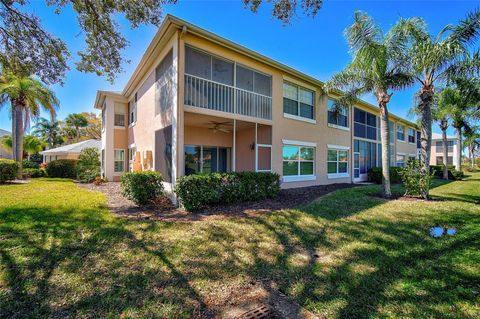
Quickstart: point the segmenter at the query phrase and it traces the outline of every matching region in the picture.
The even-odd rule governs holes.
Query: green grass
[[[122,317],[127,318],[162,317],[198,317],[218,308],[253,280],[274,281],[282,291],[308,309],[328,318],[479,318],[480,312],[480,173],[472,173],[468,180],[448,183],[436,181],[432,193],[440,202],[389,201],[373,196],[381,189],[377,186],[359,187],[337,191],[307,206],[295,210],[281,211],[253,218],[235,218],[189,222],[128,221],[108,214],[103,194],[80,189],[70,181],[46,179],[33,180],[27,185],[0,185],[0,317],[54,317]],[[434,239],[428,236],[428,228],[437,225],[458,227],[458,236]],[[397,186],[394,191],[403,191]]]

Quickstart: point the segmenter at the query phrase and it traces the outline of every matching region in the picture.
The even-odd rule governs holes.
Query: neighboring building
[[[48,163],[55,160],[64,159],[78,159],[81,151],[87,148],[97,148],[100,153],[102,144],[100,140],[91,139],[76,143],[62,146],[56,148],[50,149],[40,152],[41,155],[43,155],[43,163]]]
[[[442,134],[432,133],[432,144],[430,161],[430,165],[443,165],[443,147]],[[455,159],[458,153],[458,145],[455,137],[451,136],[447,136],[448,150],[447,165],[454,165]],[[457,166],[456,169],[460,169]]]
[[[13,158],[12,152],[4,147],[1,142],[0,144],[0,158],[11,159]],[[12,134],[11,133],[5,130],[1,129],[0,130],[0,141],[4,136],[8,136]]]
[[[378,107],[362,101],[336,115],[331,110],[332,101],[339,95],[326,96],[322,90],[323,82],[175,17],[168,15],[146,51],[136,69],[122,92],[98,91],[94,107],[102,110],[102,174],[112,181],[117,180],[123,172],[139,166],[142,170],[159,170],[170,185],[180,176],[202,172],[225,171],[272,171],[282,175],[282,187],[286,188],[333,183],[345,183],[366,181],[368,168],[381,165]],[[418,132],[415,124],[390,113],[392,165],[402,166],[408,159],[416,157]]]

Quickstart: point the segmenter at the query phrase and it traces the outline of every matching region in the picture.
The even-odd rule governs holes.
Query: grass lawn
[[[380,191],[378,185],[340,190],[297,210],[279,211],[253,218],[232,218],[191,222],[132,221],[113,216],[106,209],[104,195],[80,189],[70,181],[49,179],[32,180],[29,184],[0,186],[0,317],[18,318],[65,317],[121,317],[125,318],[164,317],[197,317],[209,314],[229,300],[230,296],[247,287],[253,280],[274,281],[280,290],[311,311],[328,318],[480,318],[480,174],[473,174],[468,180],[448,183],[436,181],[432,194],[443,200],[428,202],[395,200],[387,201],[371,195]],[[436,224],[458,228],[457,236],[431,238],[428,234],[429,228]]]

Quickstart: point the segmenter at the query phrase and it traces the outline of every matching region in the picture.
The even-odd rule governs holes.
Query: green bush
[[[453,178],[451,179],[458,180],[462,180],[465,176],[463,171],[451,170],[453,171],[449,171],[449,176],[451,172]]]
[[[123,195],[134,202],[139,205],[144,205],[149,203],[163,193],[163,179],[160,173],[153,171],[143,171],[139,172],[133,172],[125,173],[121,178],[121,183]]]
[[[23,160],[22,163],[22,168],[25,169],[37,169],[39,168],[39,164],[36,162],[29,160]]]
[[[19,171],[20,167],[19,163],[13,160],[4,159],[0,159],[0,183],[3,183],[10,180],[15,180]]]
[[[229,203],[260,200],[267,198],[272,198],[276,196],[280,190],[280,178],[279,174],[259,172],[240,172],[236,173],[220,173],[198,174],[181,177],[177,182],[175,187],[175,191],[185,209],[191,211],[195,211],[207,206],[214,205],[220,203]]]
[[[443,172],[444,166],[442,165],[431,165],[430,167],[430,171],[435,177],[439,178],[443,178]],[[460,171],[456,171],[454,165],[448,165],[448,178],[451,180],[456,180],[457,176],[461,178],[463,178],[463,173],[457,173]]]
[[[57,160],[49,162],[46,167],[46,171],[48,176],[54,178],[76,178],[76,167],[77,161],[70,159],[60,159],[62,160]]]
[[[77,163],[77,179],[82,183],[90,183],[94,181],[96,177],[100,175],[100,154],[97,148],[87,148],[82,150],[79,156],[79,159]]]
[[[22,170],[22,174],[24,178],[33,178],[46,177],[46,173],[45,170],[38,168],[26,168]]]
[[[430,188],[431,184],[431,179],[434,174],[428,174],[426,175],[422,174],[422,166],[419,160],[408,160],[406,165],[399,173],[405,188],[405,196],[419,196],[427,193]]]
[[[379,184],[383,183],[382,182],[382,178],[383,174],[382,172],[382,168],[378,167],[374,167],[370,169],[369,169],[367,173],[368,175],[368,181]],[[402,167],[390,167],[389,171],[390,173],[390,179],[391,183],[397,183],[401,182],[400,171],[401,173]]]

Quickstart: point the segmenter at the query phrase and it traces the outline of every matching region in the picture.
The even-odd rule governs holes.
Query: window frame
[[[332,145],[327,145],[327,162],[326,160],[327,166],[327,178],[329,179],[342,178],[346,178],[350,177],[350,148],[348,147]],[[334,173],[329,173],[328,170],[328,164],[331,163],[336,163],[336,172]],[[329,160],[329,152],[332,151],[336,152],[336,160],[334,161]],[[346,172],[342,173],[343,172],[339,172],[339,164],[342,163],[346,163]],[[340,161],[339,158],[340,160],[339,152],[346,152],[346,160],[344,161]]]
[[[125,173],[125,149],[116,149],[112,150],[114,151],[113,158],[114,156],[114,174],[116,175],[120,175],[124,173]],[[123,163],[122,167],[123,167],[122,171],[118,171],[117,172],[115,164],[118,162],[122,162]],[[116,152],[123,152],[123,160],[117,160],[116,157]]]
[[[415,129],[414,129],[410,127],[408,127],[407,130],[407,137],[409,144],[416,144],[416,133]],[[411,137],[413,137],[413,141],[411,141]],[[413,135],[410,135],[410,133],[413,133]]]
[[[335,99],[328,97],[327,100],[327,126],[347,131],[350,131],[350,123],[349,125],[350,117],[350,109],[348,106],[344,106],[342,109],[346,110],[346,114],[347,115],[343,114],[342,115],[346,116],[346,126],[340,125],[338,119],[338,115],[336,118],[336,123],[331,123],[330,120],[330,111],[331,113],[330,106],[330,101],[335,101]]]
[[[395,161],[396,167],[405,167],[407,159],[407,155],[404,153],[396,153]],[[399,160],[399,157],[403,157],[403,160]]]
[[[114,113],[114,127],[117,128],[125,128],[125,115],[124,113],[120,114],[122,113]],[[122,116],[123,118],[123,125],[118,125],[117,122],[117,116]]]
[[[316,124],[316,108],[315,104],[316,96],[315,91],[306,87],[284,79],[282,86],[282,102],[283,114],[284,118],[292,119],[306,122]],[[286,84],[297,88],[297,93],[296,101],[297,105],[297,115],[291,114],[285,112],[285,106],[284,99],[286,98],[293,101],[292,99],[285,97],[285,93],[284,86]],[[304,117],[300,115],[301,108],[300,107],[301,103],[300,102],[300,89],[312,93],[312,105],[308,105],[312,107],[312,118]]]
[[[134,95],[134,99],[133,100],[129,102],[129,117],[128,119],[129,127],[133,127],[136,124],[137,120],[137,106],[138,98],[137,91]]]
[[[305,181],[316,180],[316,149],[317,151],[316,143],[292,141],[291,142],[284,140],[282,147],[282,178],[283,182],[292,182]],[[283,166],[284,162],[291,162],[293,161],[297,163],[297,175],[284,175]],[[296,147],[298,155],[297,159],[293,160],[285,160],[283,156],[283,151],[284,147]],[[313,169],[312,174],[306,175],[301,175],[301,170],[300,166],[302,162],[305,163],[313,163]],[[313,159],[311,160],[304,160],[300,159],[300,154],[302,148],[312,149]]]
[[[128,167],[130,172],[134,171],[133,170],[133,163],[135,162],[136,152],[136,145],[132,143],[128,149],[128,161],[129,167]]]
[[[369,141],[379,141],[378,137],[379,127],[378,128],[379,120],[378,122],[379,117],[375,114],[358,107],[354,107],[353,114],[353,137],[356,138],[363,139]],[[359,136],[355,135],[356,130],[355,129],[355,124],[364,126],[365,130],[365,136]],[[365,122],[359,122],[355,120],[355,110],[365,113]],[[369,114],[371,116],[375,116],[375,126],[368,124],[368,118]],[[368,128],[373,129],[375,129],[375,138],[372,138],[374,139],[368,137]]]
[[[401,125],[397,123],[396,126],[396,137],[397,141],[404,143],[405,143],[405,126]],[[402,138],[401,139],[399,134],[401,134]],[[401,132],[398,130],[401,129]]]

